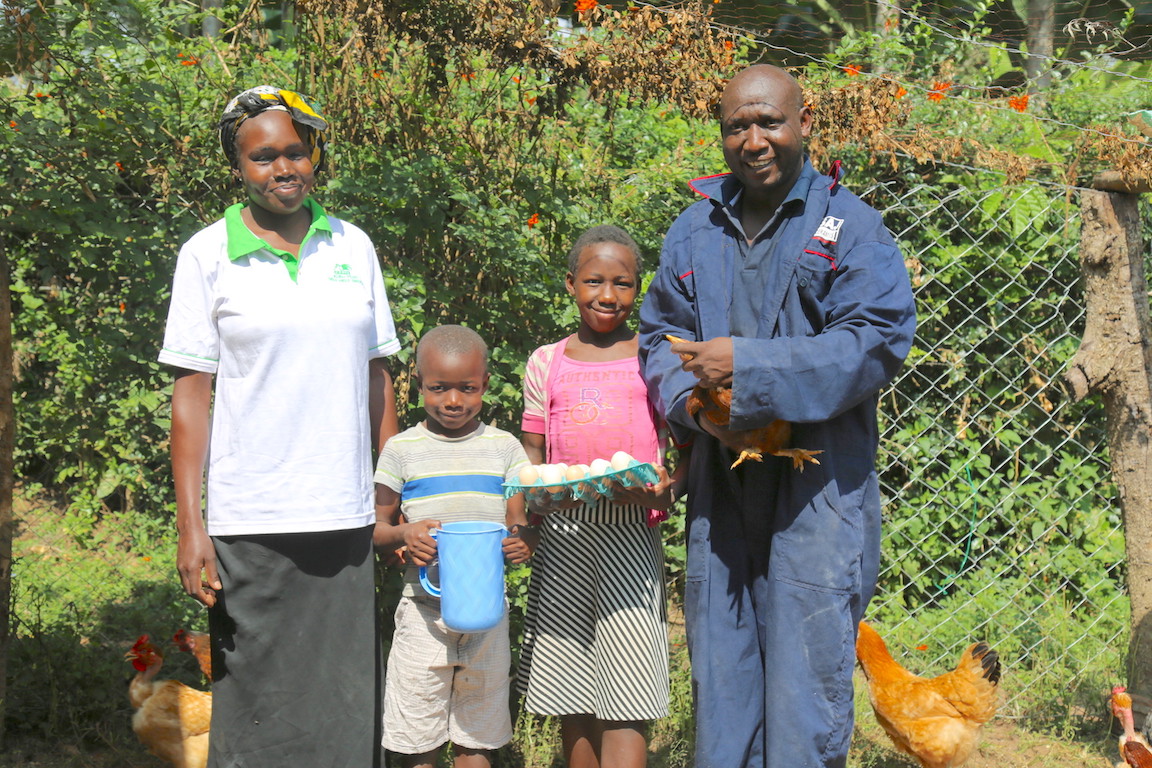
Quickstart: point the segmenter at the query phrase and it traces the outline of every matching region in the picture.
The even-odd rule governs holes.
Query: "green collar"
[[[247,203],[237,203],[227,208],[224,215],[227,241],[227,255],[230,260],[234,261],[262,249],[272,252],[289,264],[289,270],[295,280],[295,264],[298,260],[288,252],[274,248],[261,238],[255,235],[244,223],[241,217],[241,211]],[[304,204],[312,214],[312,220],[301,246],[301,250],[315,232],[321,231],[331,233],[332,229],[327,215],[321,205],[309,196]]]

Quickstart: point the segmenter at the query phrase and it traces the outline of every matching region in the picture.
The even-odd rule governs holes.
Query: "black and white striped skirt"
[[[544,520],[542,540],[534,556],[525,623],[525,636],[517,682],[529,712],[544,715],[591,714],[602,720],[623,721],[648,720],[667,716],[669,695],[667,622],[662,543],[659,529],[646,526],[646,509],[600,503],[599,507],[586,507],[548,515]]]

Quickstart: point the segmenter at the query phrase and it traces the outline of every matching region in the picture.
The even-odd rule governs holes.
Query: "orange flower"
[[[860,75],[862,71],[860,67],[856,65],[849,64],[842,67],[843,71],[850,77],[855,77]]]
[[[1026,112],[1030,96],[1029,94],[1022,94],[1024,95],[1009,97],[1008,104],[1012,109],[1022,113]]]
[[[10,121],[9,124],[10,128],[15,129],[17,129],[17,123],[14,121]]]
[[[920,644],[915,648],[919,651],[927,651],[928,649],[928,645],[924,644]]]
[[[383,73],[379,70],[374,70],[371,72],[371,76],[375,79],[380,79],[383,75]]]
[[[115,165],[119,170],[123,171],[124,167],[120,161],[115,161]]]
[[[187,54],[183,53],[185,52],[181,52],[177,54],[177,58],[184,58]]]
[[[516,83],[520,83],[522,81],[521,80],[520,76],[513,76],[512,80]]]
[[[526,98],[526,103],[530,105],[532,105],[536,102],[537,98],[536,96],[533,96]]]
[[[903,98],[907,93],[907,89],[902,86],[898,86],[898,88],[895,94],[896,99]]]
[[[526,223],[529,228],[533,227],[539,223],[540,218],[538,213],[533,213],[528,219]]]
[[[928,99],[934,102],[939,102],[943,100],[947,91],[953,86],[950,82],[938,81],[934,81],[932,90],[928,94]]]
[[[198,65],[201,61],[197,58],[191,56],[180,63],[185,66],[191,66]]]
[[[50,95],[40,92],[36,92],[35,97],[35,98],[40,99],[49,99]]]
[[[597,0],[576,0],[575,9],[578,13],[585,13],[594,9],[598,5]]]
[[[475,72],[469,72],[461,74],[461,79],[466,80],[473,80],[475,77]]]
[[[697,144],[702,146],[706,143],[706,139],[702,138],[697,141]]]
[[[724,43],[724,48],[727,50],[732,50],[733,46],[733,42],[730,40],[725,40]]]

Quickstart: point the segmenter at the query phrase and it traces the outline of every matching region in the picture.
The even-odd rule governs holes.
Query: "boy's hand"
[[[429,531],[441,527],[441,522],[437,520],[424,520],[413,523],[405,524],[404,537],[404,542],[413,563],[418,566],[427,566],[435,558],[437,547],[436,540],[430,535]]]
[[[521,564],[526,562],[530,559],[539,539],[538,530],[522,525],[513,526],[512,534],[502,540],[502,549],[505,557],[513,564]]]
[[[657,483],[641,486],[624,486],[617,483],[613,490],[612,499],[613,503],[638,505],[646,508],[666,511],[671,508],[673,501],[672,490],[673,482],[666,468],[660,465],[655,465],[658,475]]]

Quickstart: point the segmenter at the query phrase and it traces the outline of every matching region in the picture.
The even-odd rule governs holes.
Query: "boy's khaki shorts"
[[[439,601],[432,597],[401,597],[395,616],[395,631],[387,665],[384,699],[382,746],[391,751],[404,754],[420,754],[436,749],[447,742],[473,749],[495,749],[511,741],[512,729],[509,708],[509,693],[511,661],[507,607],[499,625],[485,632],[461,634],[447,629],[441,619]]]

